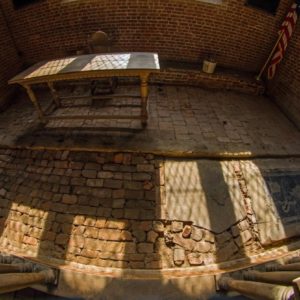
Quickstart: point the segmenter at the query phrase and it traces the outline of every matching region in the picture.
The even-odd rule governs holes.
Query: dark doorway
[[[247,0],[247,5],[259,8],[260,9],[262,9],[271,13],[275,13],[278,7],[280,0]]]
[[[15,9],[19,9],[30,4],[38,2],[43,0],[13,0],[13,4]]]

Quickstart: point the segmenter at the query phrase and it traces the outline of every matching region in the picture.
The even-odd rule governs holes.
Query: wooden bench
[[[141,119],[143,127],[147,124],[148,114],[147,108],[148,96],[148,80],[150,73],[159,72],[160,68],[158,55],[155,53],[134,52],[132,53],[92,54],[68,57],[67,58],[45,61],[36,64],[19,74],[10,80],[8,84],[19,84],[27,90],[28,95],[38,112],[39,117],[42,122],[55,119]],[[43,111],[39,102],[32,88],[34,84],[46,83],[50,89],[53,99],[52,105],[54,104],[55,108],[61,107],[61,99],[57,91],[54,86],[55,82],[62,81],[86,79],[96,79],[102,77],[115,77],[140,77],[140,83],[141,112],[140,116],[115,115],[111,116],[105,115],[81,116],[83,115],[54,116],[44,113],[48,110]]]

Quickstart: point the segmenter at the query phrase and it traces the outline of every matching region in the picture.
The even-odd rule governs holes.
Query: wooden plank
[[[47,116],[46,119],[49,120],[76,120],[80,119],[89,120],[104,119],[102,120],[117,119],[125,119],[140,120],[143,118],[140,116],[135,116],[117,115],[113,116],[105,115],[99,116],[101,115],[65,115],[61,116]]]
[[[75,96],[60,96],[60,99],[63,100],[70,100],[83,99],[100,100],[107,100],[117,98],[139,98],[140,100],[141,96],[139,95],[130,95],[126,94],[122,95],[114,94],[110,96],[105,95],[93,96],[89,95]]]

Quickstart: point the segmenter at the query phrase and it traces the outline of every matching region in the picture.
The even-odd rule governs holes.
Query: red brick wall
[[[9,90],[7,84],[7,80],[11,78],[16,73],[19,68],[19,58],[8,30],[3,15],[0,10],[0,42],[1,40],[0,47],[0,109],[5,101],[6,96]]]
[[[83,47],[88,34],[99,29],[106,31],[114,37],[116,51],[157,51],[163,58],[186,61],[198,61],[207,53],[215,54],[219,63],[224,66],[251,71],[257,71],[265,59],[276,38],[277,29],[289,5],[290,0],[282,0],[276,16],[248,7],[244,6],[245,1],[239,0],[223,0],[223,4],[219,5],[205,3],[198,0],[74,0],[50,0],[37,3],[16,11],[12,7],[11,0],[2,0],[3,4],[8,15],[16,39],[19,47],[24,53],[27,60],[36,61],[46,58],[63,56],[68,51],[79,49]]]
[[[294,122],[300,129],[300,61],[299,57],[300,51],[300,24],[298,24],[296,30],[290,43],[286,54],[279,68],[278,73],[274,80],[269,83],[269,89],[272,95],[275,99],[279,105]]]

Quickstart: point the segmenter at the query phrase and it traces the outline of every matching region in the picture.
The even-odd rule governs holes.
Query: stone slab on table
[[[267,159],[263,160],[242,161],[241,165],[248,190],[249,195],[252,201],[253,210],[254,210],[259,233],[260,240],[263,245],[267,245],[280,240],[297,236],[300,234],[300,159]]]

